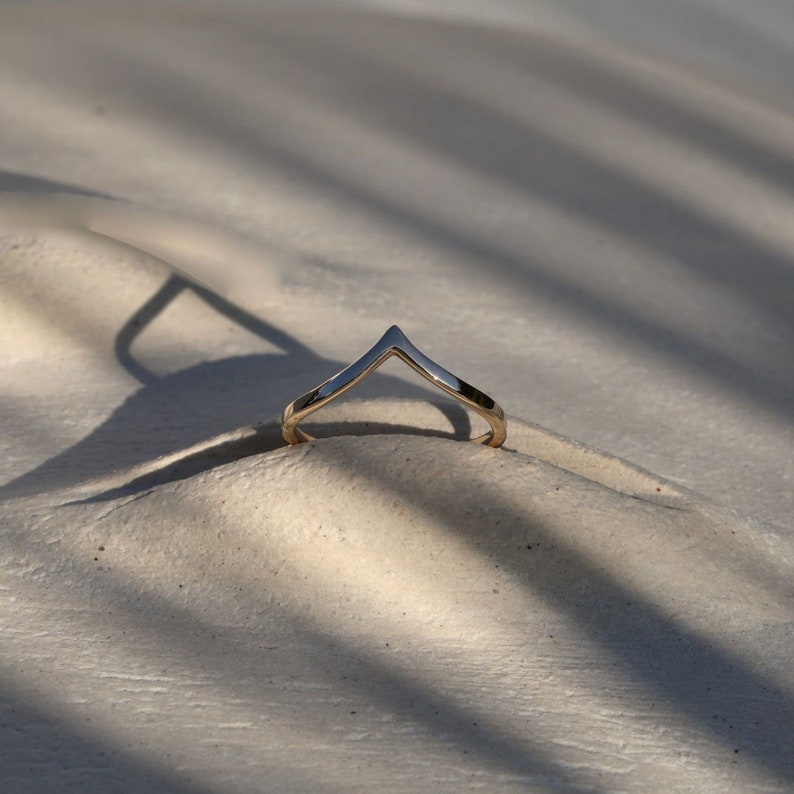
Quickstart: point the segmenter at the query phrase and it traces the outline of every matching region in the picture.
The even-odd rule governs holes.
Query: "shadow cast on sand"
[[[351,107],[373,111],[385,85],[399,85],[406,100],[395,115],[378,119],[410,140],[562,210],[670,256],[704,280],[747,297],[789,335],[793,327],[787,299],[794,283],[789,259],[748,234],[672,198],[661,189],[614,170],[583,153],[468,96],[422,82],[365,53],[332,45],[315,50],[310,36],[297,48],[270,33],[269,58],[281,48],[280,62],[289,65],[311,56],[313,70],[353,88]],[[118,361],[143,385],[86,439],[0,489],[2,497],[70,485],[188,447],[199,441],[277,414],[285,403],[345,364],[321,358],[286,333],[175,276],[120,329],[115,348]],[[611,652],[624,679],[657,693],[660,701],[724,749],[726,760],[738,751],[790,787],[794,782],[791,750],[794,709],[790,696],[724,648],[716,648],[630,586],[596,567],[576,549],[561,545],[553,529],[522,518],[514,531],[540,539],[542,548],[556,548],[550,558],[520,560],[509,552],[515,539],[506,528],[486,538],[460,532],[468,499],[485,500],[493,514],[511,514],[512,506],[461,481],[454,483],[460,498],[452,515],[441,514],[437,500],[427,496],[418,506],[486,557],[566,612],[591,640]],[[520,291],[539,293],[571,314],[585,315],[594,326],[635,338],[651,353],[670,358],[686,371],[704,372],[728,394],[747,397],[757,409],[792,417],[792,381],[788,371],[777,372],[672,326],[659,325],[626,305],[610,304],[582,285],[566,283],[534,261],[386,195],[289,146],[262,127],[248,129],[204,103],[200,92],[185,90],[181,76],[164,60],[132,58],[107,50],[108,69],[95,77],[98,82],[114,72],[142,75],[135,89],[154,112],[170,112],[177,96],[182,123],[258,163],[276,163],[295,176],[454,253],[488,263],[499,277]],[[514,774],[545,774],[565,781],[566,772],[543,756],[541,736],[536,753],[497,726],[473,726],[472,715],[439,692],[395,671],[386,661],[345,644],[298,613],[287,617],[307,659],[329,683],[349,677],[346,687],[432,732],[446,732],[453,742],[502,771]],[[234,322],[283,349],[284,355],[248,356],[201,364],[159,379],[133,356],[130,348],[140,332],[187,287]],[[236,680],[256,674],[263,704],[268,696],[264,672],[275,663],[245,632],[214,626],[171,601],[148,595],[118,577],[107,577],[100,586],[101,594],[147,617],[138,627],[170,647],[190,649],[235,692]],[[590,59],[546,57],[517,46],[508,53],[516,70],[534,71],[592,97],[601,83]],[[726,155],[784,190],[792,187],[774,158],[736,137],[723,147]],[[631,94],[603,96],[599,100],[656,125],[655,116],[669,117],[671,103],[636,90]],[[214,464],[205,454],[132,484],[132,493],[207,469]],[[675,134],[684,140],[706,142],[725,133],[678,109]],[[362,392],[382,386],[391,395],[425,395],[424,391],[379,374]],[[406,483],[368,472],[381,488],[400,494]],[[562,589],[587,581],[589,591],[575,604]],[[362,468],[355,461],[339,458],[328,462],[359,477]],[[316,89],[291,76],[293,90],[310,98]],[[13,183],[11,189],[41,189],[36,180]],[[56,548],[35,550],[50,565]],[[214,460],[224,462],[239,455],[240,447]],[[631,226],[639,208],[648,222]],[[182,635],[172,634],[174,619],[185,629]],[[582,185],[594,187],[594,193],[583,200]],[[481,141],[508,141],[508,146],[483,145]],[[246,594],[254,601],[262,598],[261,589]],[[458,123],[439,123],[441,113]],[[791,353],[790,334],[782,348]],[[217,632],[225,642],[211,643]]]
[[[99,736],[88,721],[80,728],[76,720],[50,711],[45,704],[37,705],[29,693],[22,694],[7,684],[0,684],[0,744],[3,756],[16,758],[16,772],[2,771],[3,791],[8,793],[51,794],[57,779],[57,789],[87,792],[150,792],[154,794],[211,794],[215,790],[190,780],[190,775],[169,769],[164,765],[122,749],[114,742]]]
[[[149,300],[125,323],[116,336],[115,349],[118,362],[143,385],[122,403],[102,425],[75,445],[0,487],[0,499],[55,489],[62,489],[190,448],[216,436],[256,424],[277,415],[289,401],[347,365],[319,357],[288,334],[210,291],[173,274]],[[284,354],[257,354],[205,362],[163,377],[156,376],[132,355],[132,346],[136,338],[185,290],[192,290],[203,301],[232,322],[285,351]],[[132,492],[174,479],[181,479],[231,460],[284,445],[282,440],[255,433],[242,440],[191,453],[127,483],[125,492]],[[430,393],[425,388],[379,372],[356,388],[355,397],[387,393],[393,396],[424,398]],[[449,437],[462,438],[469,436],[471,424],[465,409],[451,403],[438,405],[452,427]],[[417,428],[383,424],[382,432],[428,432]],[[104,498],[118,493],[114,488]]]
[[[737,755],[767,770],[784,787],[794,782],[794,766],[789,752],[794,709],[789,695],[725,646],[718,647],[646,596],[641,589],[599,565],[585,550],[567,542],[565,532],[483,488],[478,476],[453,470],[433,484],[418,484],[411,466],[395,467],[388,475],[376,464],[379,455],[357,445],[316,445],[312,452],[321,468],[327,466],[353,481],[370,482],[374,494],[392,493],[398,502],[404,500],[471,547],[474,557],[525,589],[528,603],[535,599],[552,605],[610,658],[609,677],[620,676],[626,687],[610,693],[614,705],[654,700],[662,726],[677,715],[707,740],[721,747],[728,765]],[[396,715],[396,727],[415,737],[439,737],[489,771],[536,781],[552,779],[574,791],[583,783],[578,770],[556,759],[552,742],[533,729],[533,718],[524,721],[522,731],[491,716],[473,693],[455,689],[458,672],[481,685],[486,694],[499,678],[499,671],[462,666],[455,648],[412,649],[422,662],[407,669],[387,647],[373,647],[319,621],[311,604],[304,611],[280,598],[276,582],[261,576],[235,578],[231,570],[210,569],[227,580],[245,613],[265,617],[265,623],[244,628],[216,623],[200,609],[156,590],[129,574],[98,575],[84,554],[68,559],[69,577],[57,584],[67,595],[75,585],[88,587],[99,603],[113,605],[113,621],[120,620],[142,645],[182,660],[182,674],[216,685],[226,696],[257,705],[271,725],[284,718],[292,670],[301,669],[313,685],[347,701]],[[143,515],[162,515],[166,524],[190,535],[194,549],[221,531],[244,547],[238,553],[273,552],[267,533],[246,535],[233,508],[225,519],[223,510],[200,521],[191,507],[203,486],[172,502],[167,493],[152,494]],[[65,564],[58,544],[38,543],[30,551],[38,565],[57,569]],[[296,693],[301,709],[286,712],[291,724],[308,728],[313,718],[313,704]],[[240,500],[252,512],[257,474],[239,491],[222,486],[229,501]],[[680,512],[644,504],[632,520],[655,522],[660,509],[671,521],[685,520]],[[99,535],[125,534],[125,517],[100,521]],[[461,665],[433,687],[423,677],[449,664]],[[314,486],[311,478],[291,495],[298,504]],[[403,544],[415,535],[408,520],[394,542]],[[343,599],[342,610],[363,608],[357,597]],[[104,638],[106,630],[100,618],[88,631]],[[474,526],[471,514],[488,516],[488,527]],[[346,593],[344,576],[332,590],[340,597]],[[340,553],[354,555],[357,544],[345,544]],[[515,614],[516,630],[521,632],[522,614]],[[585,791],[610,790],[587,784]],[[626,557],[627,572],[632,568],[632,554]],[[587,533],[587,520],[575,519]],[[163,560],[172,553],[166,541]],[[127,540],[145,543],[144,537]]]

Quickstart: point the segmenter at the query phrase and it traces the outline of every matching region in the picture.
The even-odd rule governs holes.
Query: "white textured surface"
[[[28,190],[91,190],[252,238],[261,247],[263,267],[274,263],[285,273],[281,288],[233,296],[295,347],[342,364],[394,321],[451,370],[489,385],[510,412],[640,463],[741,510],[788,527],[794,506],[793,459],[791,168],[794,134],[788,93],[771,84],[748,86],[615,50],[546,38],[528,32],[328,10],[264,10],[232,4],[171,11],[169,6],[63,3],[6,8],[0,55],[0,188]],[[23,286],[4,275],[8,310],[35,322],[34,298],[55,297],[49,267],[77,284],[85,240],[60,250],[39,237],[4,255],[4,272],[22,270]],[[128,284],[130,267],[111,252],[75,301],[96,290],[130,314],[147,296]],[[181,335],[157,372],[170,374],[219,355],[217,335]],[[96,336],[83,327],[93,316],[83,304],[77,315],[58,319],[93,356],[119,327]],[[263,350],[262,342],[230,328],[224,335],[229,353]],[[164,338],[156,324],[138,340],[162,346]],[[7,336],[14,358],[38,351]],[[149,295],[163,271],[151,270]]]
[[[294,791],[339,790],[788,791],[794,786],[791,676],[794,357],[791,168],[794,150],[785,8],[766,1],[741,23],[738,3],[635,4],[633,16],[619,2],[599,4],[600,18],[574,1],[550,5],[494,3],[486,25],[464,4],[440,3],[416,18],[406,3],[397,19],[362,10],[239,4],[4,3],[0,9],[0,190],[85,192],[138,205],[120,221],[150,253],[176,252],[179,265],[222,288],[229,302],[186,286],[154,259],[80,232],[15,227],[8,203],[0,202],[0,512],[2,548],[0,788],[4,791]],[[506,450],[494,452],[446,440],[399,436],[331,439],[302,449],[251,453],[270,436],[261,428],[230,432],[276,415],[286,403],[360,354],[394,321],[433,359],[492,394],[510,412],[666,475],[663,480],[535,427],[515,423]],[[427,398],[427,388],[392,361],[356,394]],[[442,427],[445,417],[404,404],[365,404],[399,425]],[[706,26],[708,46],[694,52],[697,26],[716,15],[732,23]],[[351,422],[365,406],[355,404],[338,415]],[[591,478],[538,463],[529,453]]]
[[[677,508],[626,496],[524,455],[444,439],[392,436],[343,436],[246,458],[181,480],[111,498],[70,500],[45,509],[40,498],[8,505],[3,575],[8,601],[4,614],[9,690],[17,702],[4,708],[7,726],[21,703],[67,725],[57,748],[37,723],[23,728],[42,781],[75,779],[104,791],[131,766],[136,778],[201,790],[458,790],[465,785],[485,790],[780,791],[790,782],[792,562],[793,541],[739,522],[692,496]],[[28,770],[7,755],[6,767],[28,786]]]

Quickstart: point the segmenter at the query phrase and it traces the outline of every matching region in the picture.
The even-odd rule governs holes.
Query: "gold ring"
[[[473,442],[498,447],[506,440],[506,421],[503,409],[489,396],[455,376],[431,360],[413,345],[400,328],[395,325],[388,329],[378,342],[360,358],[315,388],[293,401],[285,408],[282,418],[282,436],[289,445],[315,440],[297,426],[303,419],[346,392],[367,377],[392,356],[396,356],[429,381],[482,417],[490,425],[490,430],[483,435],[473,438]]]

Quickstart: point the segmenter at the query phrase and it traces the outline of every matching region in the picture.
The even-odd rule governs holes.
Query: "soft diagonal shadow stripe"
[[[392,654],[381,648],[369,652],[340,640],[338,636],[281,602],[276,608],[270,600],[267,609],[275,610],[263,630],[278,653],[262,648],[262,636],[255,627],[239,628],[207,622],[196,612],[141,586],[142,582],[121,579],[116,572],[97,578],[96,569],[83,562],[84,558],[70,557],[68,564],[71,575],[59,581],[51,580],[50,590],[61,589],[64,604],[74,597],[74,587],[88,586],[96,603],[113,604],[114,624],[124,621],[127,641],[135,644],[134,633],[156,640],[155,647],[183,660],[183,671],[205,681],[210,670],[215,687],[243,702],[251,703],[250,682],[256,680],[262,713],[272,721],[273,704],[285,695],[274,696],[271,678],[285,678],[294,667],[309,670],[334,690],[345,690],[350,702],[372,704],[434,737],[443,737],[475,763],[500,773],[531,779],[535,783],[549,781],[596,794],[606,791],[590,781],[583,785],[571,769],[558,763],[546,753],[543,735],[515,737],[477,708],[469,710],[444,693],[427,686],[389,660]],[[63,566],[63,549],[57,544],[37,544],[35,554],[28,548],[27,555],[51,570]],[[252,609],[262,610],[263,599],[261,582],[252,587],[236,586],[240,601],[250,600]],[[97,615],[81,642],[90,642],[92,630],[103,643],[108,629]],[[309,704],[299,719],[292,704],[288,710],[290,723],[300,729],[300,718],[311,724],[312,716]],[[301,655],[299,661],[291,658],[285,668],[284,653]],[[20,551],[0,537],[9,554]],[[279,635],[276,627],[287,625],[288,633]],[[325,790],[329,790],[328,782],[314,781]],[[355,757],[361,748],[355,746],[348,751]],[[268,759],[267,747],[262,749],[262,758]]]
[[[418,488],[409,475],[378,476],[377,470],[358,457],[318,445],[314,452],[354,477],[367,478],[379,489],[388,490],[447,526],[451,534],[463,537],[479,553],[496,562],[566,613],[594,642],[603,646],[617,659],[625,675],[656,690],[660,698],[697,723],[705,734],[718,738],[731,751],[739,749],[781,778],[794,784],[794,704],[788,696],[737,657],[713,647],[709,642],[662,612],[660,608],[598,567],[548,528],[522,517],[513,531],[495,534],[479,532],[466,517],[472,509],[481,512],[486,504],[489,517],[500,515],[515,517],[516,507],[493,492],[483,492],[482,483],[451,473],[431,490]],[[524,569],[511,552],[517,545],[509,540],[515,535],[550,554],[547,564]],[[591,589],[575,607],[571,607],[571,594],[560,587],[560,571],[565,571],[565,581],[590,583]],[[650,505],[644,508],[649,511],[667,509]]]
[[[13,171],[0,170],[0,192],[32,194],[45,194],[60,193],[97,198],[112,198],[110,195],[82,188],[73,184],[55,181]]]
[[[70,719],[48,711],[46,704],[34,704],[30,696],[18,694],[10,677],[6,675],[0,686],[0,787],[5,794],[52,794],[57,791],[78,791],[82,794],[108,794],[138,792],[149,794],[213,794],[214,790],[190,780],[189,771],[173,772],[117,746],[108,738],[98,738],[97,733],[77,727],[84,717],[76,714]]]
[[[440,246],[461,255],[461,267],[468,267],[467,261],[478,260],[478,269],[487,264],[503,283],[511,284],[520,293],[531,293],[581,319],[585,316],[594,325],[604,329],[624,343],[640,344],[662,357],[670,359],[699,377],[706,377],[735,394],[787,419],[794,416],[794,389],[785,372],[780,376],[761,371],[681,331],[660,325],[623,303],[590,293],[587,289],[561,280],[532,266],[531,255],[521,258],[481,238],[411,211],[407,207],[360,186],[356,187],[319,168],[314,167],[284,151],[276,152],[271,149],[270,155],[302,177],[333,191],[361,207],[362,211],[379,215],[390,224],[398,224]]]
[[[349,75],[369,75],[366,84],[357,87],[373,117],[461,162],[465,167],[499,179],[574,213],[582,212],[581,184],[610,185],[611,201],[586,203],[589,216],[621,235],[637,236],[643,244],[655,247],[715,279],[734,278],[734,289],[755,291],[758,302],[789,326],[792,314],[781,305],[792,279],[790,263],[745,238],[742,234],[686,209],[622,174],[618,174],[549,137],[461,97],[431,88],[370,59],[330,55],[326,45],[322,53],[300,52],[321,70]],[[315,152],[299,152],[269,134],[266,122],[255,128],[218,114],[216,107],[205,104],[200,90],[185,90],[192,83],[189,74],[175,73],[173,63],[144,63],[131,56],[108,50],[106,57],[115,70],[151,73],[151,79],[134,87],[148,105],[173,117],[176,95],[180,122],[201,129],[220,144],[242,151],[253,162],[276,165],[313,188],[331,192],[363,212],[403,228],[461,256],[463,268],[469,260],[487,264],[501,284],[510,284],[520,292],[530,292],[620,338],[642,346],[785,418],[794,417],[794,389],[786,372],[761,370],[682,331],[650,320],[627,304],[598,295],[534,266],[531,255],[518,256],[496,243],[441,220],[434,220],[406,203],[344,176]],[[733,276],[713,267],[708,273],[692,251],[680,246],[681,234],[673,240],[647,223],[639,230],[628,229],[620,215],[627,200],[634,215],[645,205],[648,214],[666,218],[665,229],[673,223],[729,245],[735,257],[754,264],[753,274],[738,272]],[[407,117],[384,116],[376,110],[384,92],[398,90],[413,97]],[[758,274],[759,263],[785,285],[773,295]],[[483,147],[476,142],[487,129],[492,139],[501,141],[500,147]],[[439,116],[472,123],[438,123]],[[475,140],[468,142],[466,130],[476,130]],[[420,107],[430,108],[426,114],[418,113]]]
[[[535,40],[532,47],[527,47],[525,36],[502,35],[499,56],[503,64],[519,72],[528,71],[570,91],[588,102],[594,101],[650,129],[666,133],[673,138],[693,143],[696,147],[740,166],[785,191],[794,192],[793,166],[794,150],[785,154],[765,148],[740,130],[720,123],[709,116],[707,109],[702,108],[700,113],[692,107],[694,99],[685,104],[672,93],[674,76],[668,73],[658,82],[647,76],[627,71],[624,64],[611,63],[601,56],[544,39]],[[482,42],[479,36],[466,36],[467,45],[480,49]],[[704,77],[701,88],[708,83]]]
[[[596,3],[591,2],[559,3],[563,9],[568,4],[578,25],[593,30],[598,40],[607,32],[606,41],[623,41],[640,52],[660,52],[668,57],[676,56],[699,63],[709,64],[729,72],[746,73],[749,63],[754,65],[749,72],[784,84],[789,83],[794,65],[794,49],[786,33],[790,28],[790,4],[786,2],[748,4],[738,0],[667,0],[663,3],[628,0],[602,0]],[[778,35],[772,35],[764,26],[773,20],[780,20]],[[757,22],[743,21],[741,13],[735,12],[743,6]]]
[[[759,241],[719,222],[693,207],[685,207],[660,191],[588,156],[515,116],[496,109],[491,101],[480,102],[474,88],[467,92],[454,85],[446,87],[431,69],[424,80],[416,78],[412,69],[400,69],[385,62],[373,48],[359,44],[343,49],[333,38],[307,34],[300,51],[300,60],[289,78],[296,91],[312,94],[317,74],[334,75],[340,99],[354,108],[368,109],[367,120],[432,148],[440,155],[512,185],[576,215],[583,213],[621,235],[664,252],[719,284],[733,287],[794,330],[788,298],[794,290],[794,264]],[[576,86],[576,92],[581,98],[606,104],[599,94],[614,94],[609,71],[590,69],[590,59],[574,56],[566,46],[541,40],[538,47],[521,46],[513,35],[499,36],[497,40],[470,31],[441,28],[426,38],[428,51],[435,40],[438,58],[448,51],[460,59],[461,35],[468,49],[499,65],[510,64],[517,74],[540,75],[553,84]],[[718,258],[693,249],[688,238],[693,231],[700,238],[719,240],[725,253]],[[794,193],[791,164],[777,164],[776,172],[785,189]],[[654,97],[635,91],[633,107],[654,108]],[[286,59],[297,57],[284,49],[285,41],[268,41]],[[678,126],[676,138],[688,142],[699,137]],[[502,41],[512,45],[509,60],[501,54]],[[590,196],[593,187],[604,193],[602,201]],[[721,128],[712,132],[718,143],[724,133]],[[400,101],[383,103],[384,93]],[[691,164],[681,161],[680,168],[686,170]],[[612,103],[620,116],[624,109]],[[770,290],[770,282],[780,286]]]

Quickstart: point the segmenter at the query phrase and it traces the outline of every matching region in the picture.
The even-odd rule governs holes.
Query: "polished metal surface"
[[[314,439],[297,426],[303,419],[346,392],[367,377],[392,356],[396,356],[429,381],[448,394],[461,402],[488,422],[490,431],[471,440],[497,448],[506,440],[506,421],[504,411],[491,397],[452,374],[426,356],[412,344],[398,326],[391,326],[377,343],[359,359],[315,388],[295,400],[285,408],[282,418],[282,436],[288,444],[296,444]]]

